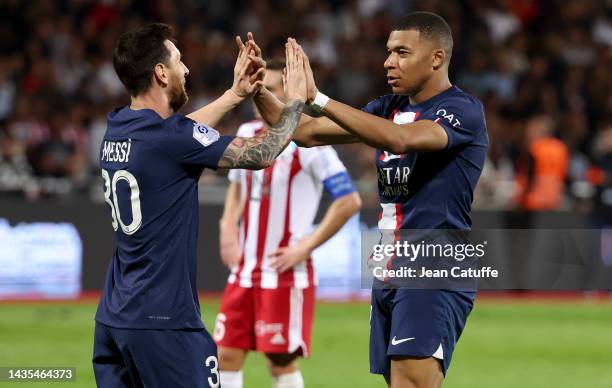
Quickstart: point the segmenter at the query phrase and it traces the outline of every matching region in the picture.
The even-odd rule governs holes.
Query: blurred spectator
[[[592,33],[594,42],[606,45],[609,47],[612,47],[612,9],[608,9],[607,11],[602,14],[598,15],[597,20],[593,26]]]
[[[608,123],[600,131],[595,143],[594,155],[596,159],[593,167],[589,170],[587,178],[589,183],[595,187],[594,200],[595,205],[593,213],[594,223],[594,227],[604,227],[608,228],[612,227],[612,123]]]
[[[73,128],[69,128],[64,112],[53,113],[49,121],[50,125],[50,135],[48,139],[38,144],[30,150],[30,159],[35,175],[45,177],[57,177],[55,178],[69,177],[77,179],[84,169],[84,156],[77,145],[75,137],[79,135],[75,133]]]
[[[9,115],[13,113],[14,105],[15,104],[16,88],[13,78],[14,70],[13,61],[11,57],[0,59],[0,120],[6,119]]]
[[[510,1],[506,0],[494,0],[482,5],[484,5],[483,18],[486,23],[489,30],[492,41],[498,45],[503,44],[507,38],[519,30],[522,27],[520,21],[510,8]]]
[[[11,132],[5,130],[0,135],[0,188],[7,193],[15,194],[23,193],[30,189],[35,182],[32,176],[30,167],[27,160],[26,153],[25,144],[21,142],[13,136]]]
[[[554,122],[550,117],[543,115],[538,115],[530,118],[525,129],[527,148],[525,153],[520,159],[517,167],[518,203],[521,208],[527,210],[552,210],[561,208],[564,191],[564,183],[567,175],[568,163],[568,148],[564,143],[552,136],[554,129]]]

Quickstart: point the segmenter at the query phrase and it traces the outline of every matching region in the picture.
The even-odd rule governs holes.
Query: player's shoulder
[[[392,114],[394,110],[398,109],[402,105],[408,103],[408,97],[403,95],[391,94],[382,95],[372,100],[364,106],[362,110],[375,115],[382,117],[388,117]]]
[[[175,133],[189,132],[198,126],[206,127],[205,124],[198,123],[186,116],[179,114],[174,114],[164,120],[163,121],[163,126]]]
[[[163,120],[161,126],[163,130],[158,132],[149,138],[156,141],[161,148],[172,148],[173,152],[179,149],[190,149],[199,143],[202,146],[207,147],[221,138],[220,133],[213,128],[203,123],[199,123],[188,117],[180,114],[175,114]]]
[[[370,102],[378,102],[384,104],[388,104],[392,105],[398,102],[404,101],[403,100],[407,97],[403,95],[393,94],[385,94],[387,95],[383,95],[379,96]]]
[[[476,97],[471,94],[464,91],[457,86],[453,86],[449,93],[445,93],[439,100],[437,105],[440,106],[445,105],[449,105],[461,107],[465,109],[473,109],[482,113],[483,109],[483,105],[481,101]]]
[[[123,106],[113,110],[107,114],[107,134],[114,134],[120,136],[135,133],[142,129],[153,130],[160,127],[160,124],[163,123],[163,119],[153,110],[149,109],[142,109],[134,110],[127,106]]]
[[[197,123],[185,116],[178,114],[174,114],[164,119],[158,113],[151,109],[143,109],[133,110],[128,106],[112,110],[107,116],[109,127],[121,131],[127,131],[131,133],[141,132],[146,133],[146,139],[157,139],[158,135],[163,137],[169,134],[191,131]]]
[[[481,134],[481,136],[486,136],[486,122],[484,108],[482,103],[479,99],[455,86],[438,97],[432,105],[433,109],[431,112],[438,120],[443,120],[442,123],[446,122],[454,128],[469,128],[470,130]]]

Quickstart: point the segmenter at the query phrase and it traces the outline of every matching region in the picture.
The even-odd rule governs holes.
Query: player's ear
[[[168,85],[168,69],[161,63],[157,63],[154,68],[154,72],[153,77],[154,75],[155,80],[160,86],[165,87]]]
[[[443,66],[445,61],[445,54],[444,50],[440,49],[436,49],[433,51],[432,60],[432,66],[434,70],[436,70]]]

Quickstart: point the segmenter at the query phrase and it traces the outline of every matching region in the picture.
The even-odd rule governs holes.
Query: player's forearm
[[[299,145],[305,147],[311,147],[330,144],[341,144],[351,142],[347,137],[354,139],[353,135],[348,133],[340,128],[334,129],[329,129],[327,123],[324,122],[325,118],[315,119],[303,113],[300,118],[300,122],[293,136],[293,140]],[[254,97],[254,101],[263,120],[270,124],[278,121],[284,105],[275,95],[263,87],[260,92]]]
[[[293,138],[295,143],[303,147],[312,147],[324,145],[343,144],[354,143],[359,141],[359,138],[349,132],[348,132],[326,117],[319,117],[321,118],[312,119],[302,124],[297,128]]]
[[[281,113],[285,105],[277,98],[274,94],[264,87],[262,87],[258,93],[252,98],[256,106],[259,113],[264,121],[269,125],[276,123],[280,119]]]
[[[233,241],[238,235],[238,226],[242,210],[242,206],[240,198],[240,184],[236,182],[232,182],[229,186],[226,196],[222,218],[219,221],[220,239],[221,245],[228,240]]]
[[[423,152],[440,150],[446,146],[447,139],[444,130],[437,124],[429,120],[417,121],[413,123],[401,125],[396,124],[391,121],[359,110],[334,100],[329,100],[323,111],[324,115],[332,120],[348,132],[354,135],[367,144],[373,147],[389,151],[395,154],[402,154],[408,152]]]
[[[222,228],[234,226],[238,225],[242,211],[242,206],[240,196],[240,184],[236,182],[231,182],[228,188],[225,200],[223,212],[222,216],[220,220],[220,227]]]
[[[277,123],[268,127],[269,128],[253,138],[244,138],[238,137],[234,139],[226,149],[219,162],[219,167],[232,168],[255,169],[262,169],[271,166],[274,160],[285,148],[289,143],[294,132],[299,122],[299,118],[302,112],[304,105],[303,101],[297,100],[293,100],[288,102],[281,114],[280,118]]]
[[[361,209],[361,199],[358,193],[354,192],[337,199],[331,204],[322,220],[312,234],[306,237],[308,246],[311,251],[321,245],[338,232],[338,231],[349,219]]]
[[[262,144],[268,146],[268,155],[266,155],[266,147],[262,147],[261,158],[265,162],[266,167],[271,165],[276,158],[285,148],[289,143],[295,131],[299,124],[300,117],[305,106],[303,101],[297,100],[293,100],[288,102],[282,111],[279,120],[274,124],[268,127],[268,130],[261,134]]]
[[[278,121],[280,117],[284,105],[275,95],[265,88],[262,88],[258,94],[253,99],[259,113],[264,121],[269,125]],[[315,139],[310,137],[314,126],[308,126],[316,121],[316,120],[303,113],[300,118],[300,122],[293,136],[293,139],[299,146],[310,147],[323,144],[315,144]]]
[[[226,113],[230,111],[240,104],[243,100],[243,98],[239,96],[231,90],[229,88],[224,94],[212,102],[186,116],[199,123],[205,124],[212,127],[216,126]]]

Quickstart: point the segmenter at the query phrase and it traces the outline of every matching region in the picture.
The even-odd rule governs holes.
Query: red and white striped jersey
[[[228,282],[233,283],[238,282],[241,287],[259,287],[269,289],[285,287],[305,288],[317,284],[311,258],[280,274],[271,267],[269,255],[280,247],[289,246],[297,242],[309,232],[318,209],[323,189],[323,183],[326,179],[347,170],[331,146],[301,148],[292,142],[277,158],[272,166],[266,169],[254,171],[234,169],[229,172],[229,181],[241,183],[241,200],[244,205],[240,228],[240,240],[243,251],[242,259],[239,265],[232,269]],[[236,135],[250,138],[265,127],[263,121],[252,121],[242,125]]]

